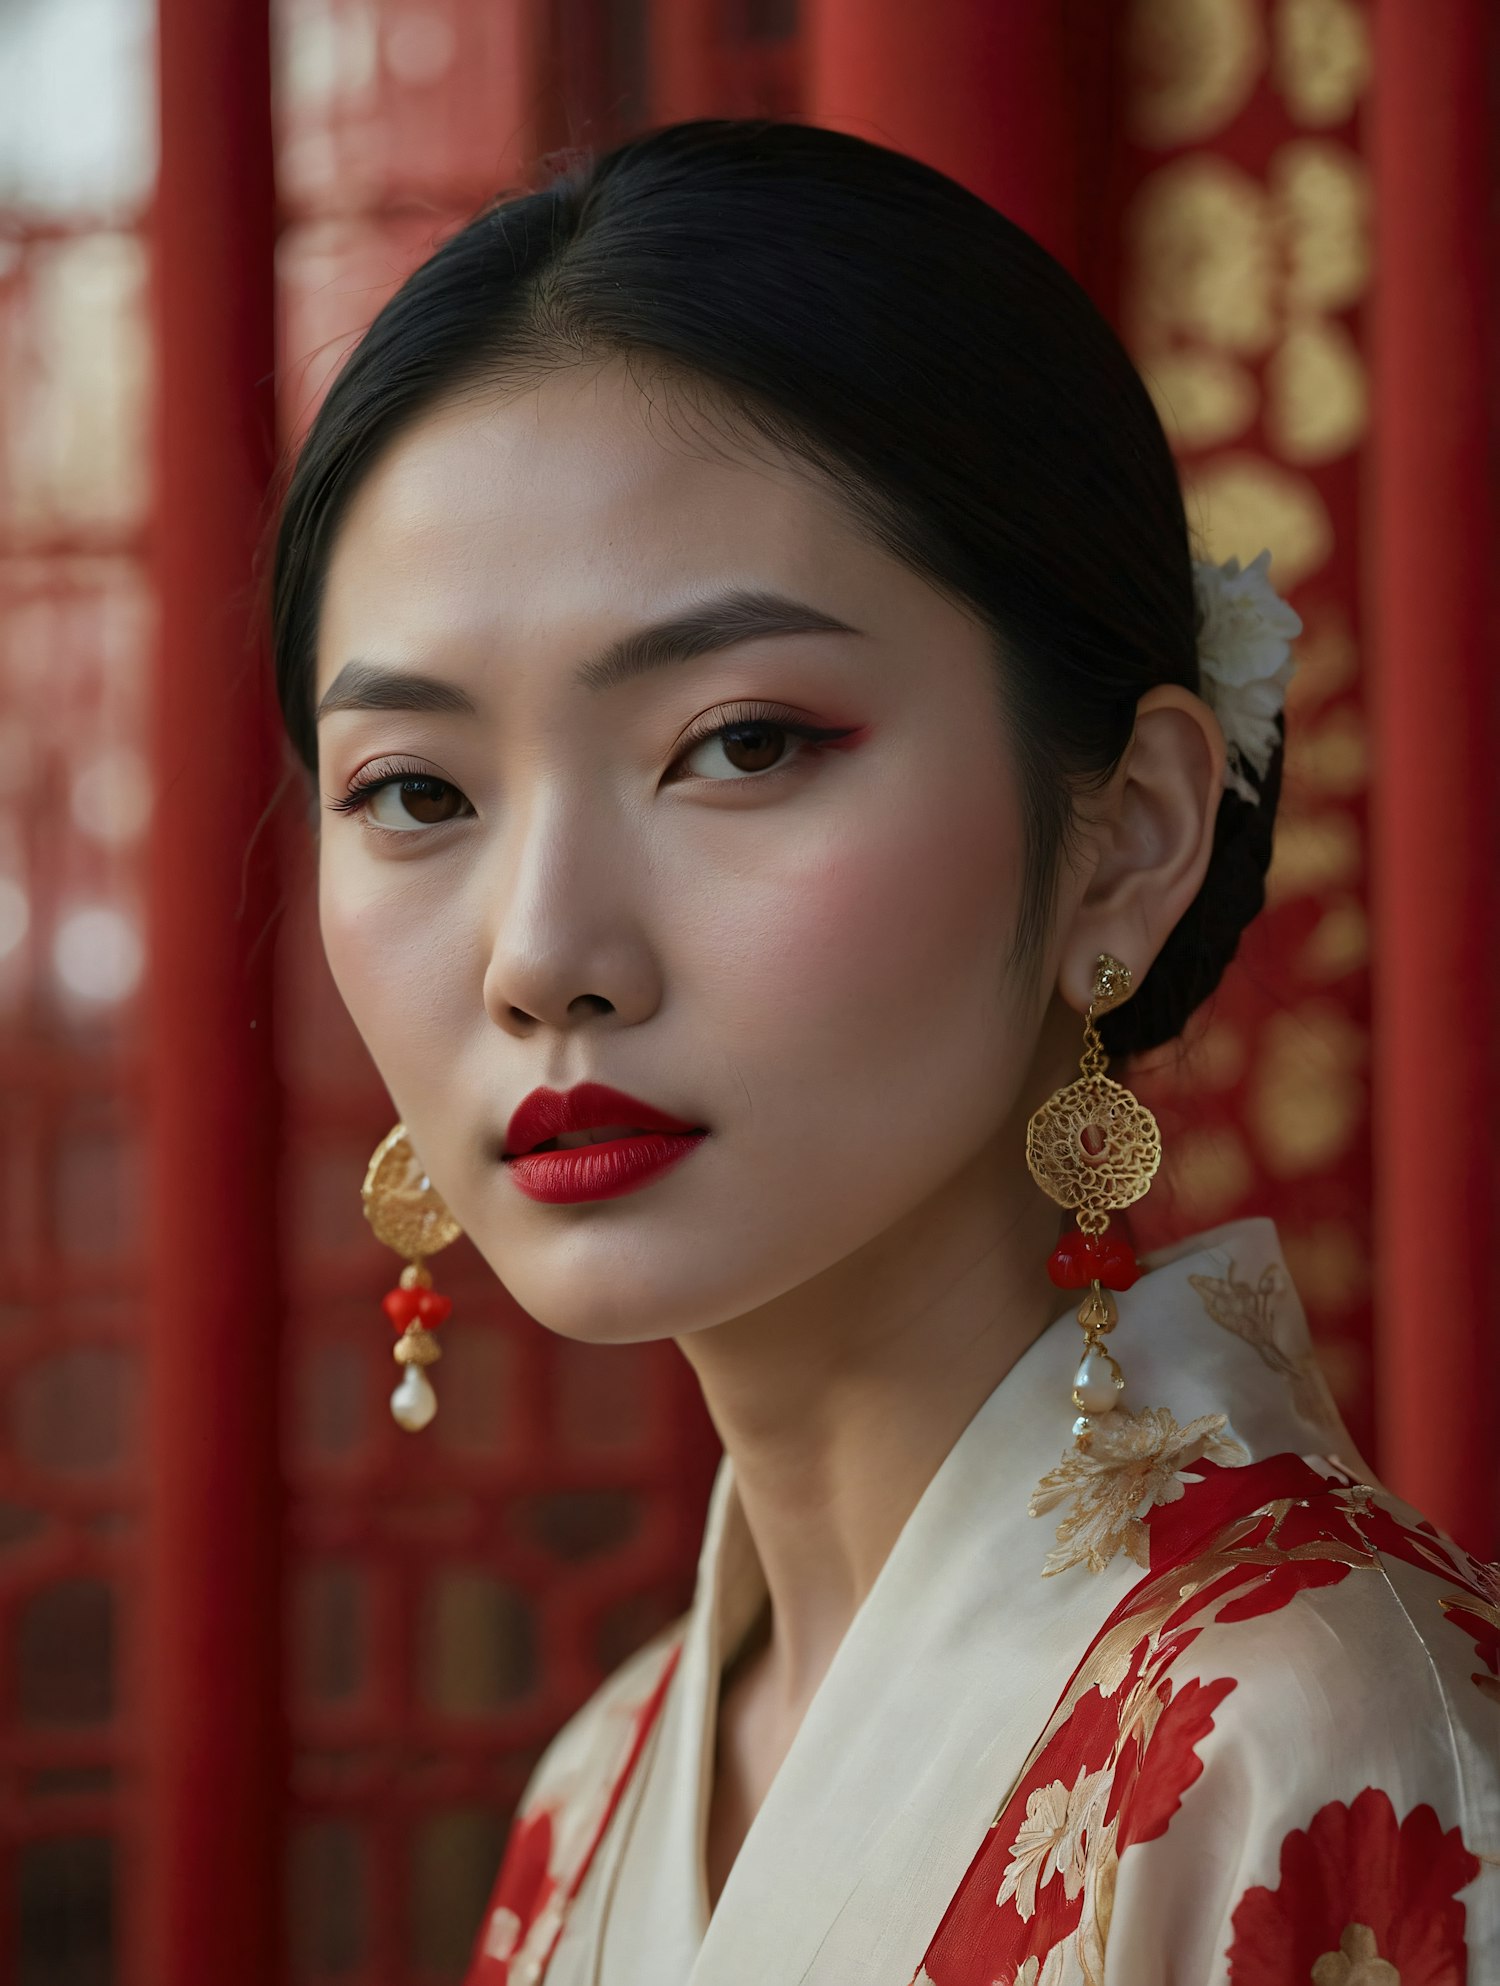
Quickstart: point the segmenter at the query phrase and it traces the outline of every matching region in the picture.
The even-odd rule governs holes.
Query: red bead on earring
[[[385,1294],[381,1304],[399,1337],[393,1354],[405,1371],[391,1398],[392,1415],[405,1430],[417,1431],[428,1424],[436,1413],[436,1396],[423,1368],[439,1359],[440,1349],[433,1334],[452,1312],[451,1299],[431,1289],[428,1273],[421,1264],[411,1264],[403,1271],[399,1286]]]
[[[1115,1291],[1126,1291],[1138,1280],[1142,1272],[1130,1244],[1124,1237],[1113,1233],[1091,1234],[1075,1229],[1063,1236],[1048,1261],[1048,1273],[1055,1286],[1068,1290],[1084,1288],[1094,1282]]]

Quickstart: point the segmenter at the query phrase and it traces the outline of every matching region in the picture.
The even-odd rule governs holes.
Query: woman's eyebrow
[[[620,637],[577,670],[574,681],[590,692],[601,691],[653,671],[759,637],[813,633],[862,633],[824,611],[777,593],[741,589],[724,593],[673,616]],[[355,658],[340,669],[317,706],[315,722],[334,711],[371,710],[477,715],[476,704],[466,691],[452,682]]]
[[[398,711],[476,715],[478,710],[469,695],[456,684],[410,671],[403,671],[356,657],[340,669],[317,706],[314,722],[338,710]]]
[[[669,618],[619,638],[577,671],[575,681],[593,693],[656,670],[755,638],[810,633],[861,633],[828,613],[788,597],[766,591],[739,589],[723,593]]]

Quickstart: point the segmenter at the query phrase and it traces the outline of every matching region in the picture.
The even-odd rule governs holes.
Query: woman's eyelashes
[[[473,814],[473,806],[455,785],[418,767],[379,762],[356,774],[344,795],[327,800],[331,812],[362,816],[368,826],[388,832],[404,833],[430,828]]]
[[[666,779],[674,784],[681,768],[691,767],[694,759],[702,761],[692,772],[692,776],[719,781],[760,778],[796,765],[822,747],[849,736],[854,727],[824,727],[812,725],[784,708],[747,704],[711,713],[694,726],[683,741]],[[784,749],[787,740],[795,740],[800,748],[788,759]]]
[[[678,784],[685,778],[725,784],[759,782],[797,767],[824,748],[850,737],[857,727],[813,726],[792,713],[755,705],[740,705],[728,712],[715,711],[692,728],[680,745],[663,783]],[[380,832],[405,834],[442,826],[474,815],[475,809],[455,784],[418,766],[387,760],[365,767],[352,779],[345,794],[327,800],[331,812],[361,816],[366,825]]]

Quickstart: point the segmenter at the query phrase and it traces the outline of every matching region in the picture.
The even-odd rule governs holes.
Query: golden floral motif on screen
[[[1159,415],[1177,450],[1202,450],[1238,439],[1250,428],[1260,408],[1260,388],[1251,371],[1223,353],[1193,349],[1173,349],[1159,352],[1143,371]]]
[[[1294,119],[1305,127],[1326,127],[1347,121],[1370,79],[1372,60],[1369,31],[1363,8],[1354,0],[1279,0],[1272,17],[1271,81]]]
[[[1368,414],[1365,366],[1350,331],[1340,323],[1319,319],[1290,327],[1284,339],[1267,362],[1267,436],[1278,455],[1290,463],[1316,463],[1338,458],[1356,446],[1365,432]]]
[[[1289,590],[1325,565],[1333,549],[1333,524],[1321,494],[1309,479],[1261,455],[1245,452],[1217,454],[1184,471],[1189,517],[1205,555],[1216,560],[1243,553],[1248,544],[1272,547],[1275,579],[1279,592]]]
[[[1174,1219],[1186,1228],[1204,1228],[1228,1217],[1233,1208],[1244,1201],[1255,1185],[1256,1165],[1244,1139],[1232,1123],[1216,1123],[1204,1126],[1185,1126],[1174,1138],[1171,1151],[1164,1163],[1174,1199]]]
[[[1140,185],[1126,218],[1127,249],[1134,276],[1125,304],[1127,337],[1148,362],[1175,338],[1195,339],[1215,350],[1253,356],[1264,352],[1276,337],[1276,248],[1270,203],[1263,185],[1240,166],[1213,153],[1198,152],[1158,168]]]
[[[1298,972],[1306,981],[1328,983],[1366,966],[1369,960],[1371,942],[1370,921],[1362,903],[1354,897],[1331,902],[1324,911],[1311,935],[1295,954]]]
[[[1372,271],[1369,174],[1362,160],[1344,144],[1330,139],[1294,138],[1273,153],[1266,177],[1276,226],[1286,254],[1286,306],[1293,314],[1341,312],[1355,306],[1367,291]]]
[[[1356,886],[1364,871],[1364,853],[1357,823],[1345,812],[1302,813],[1291,810],[1278,819],[1272,865],[1267,877],[1267,899],[1272,906],[1304,895],[1321,896],[1332,890]]]
[[[1279,1179],[1301,1178],[1330,1166],[1347,1153],[1366,1118],[1365,1073],[1368,1051],[1366,1033],[1332,1000],[1306,1000],[1294,1011],[1270,1015],[1262,1032],[1257,1070],[1249,1101],[1249,1116],[1267,1166]]]
[[[1162,147],[1198,141],[1222,129],[1247,103],[1267,62],[1267,43],[1259,0],[1135,0],[1128,17],[1126,55],[1130,78],[1129,107],[1131,134],[1145,144]]]

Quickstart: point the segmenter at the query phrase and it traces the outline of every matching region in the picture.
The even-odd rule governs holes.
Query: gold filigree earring
[[[1049,1276],[1060,1289],[1088,1289],[1078,1313],[1085,1344],[1072,1387],[1074,1449],[1042,1477],[1030,1501],[1030,1514],[1039,1517],[1069,1498],[1072,1505],[1057,1527],[1058,1544],[1042,1568],[1047,1576],[1081,1563],[1098,1572],[1123,1548],[1141,1566],[1149,1563],[1144,1516],[1151,1507],[1181,1494],[1182,1469],[1203,1457],[1230,1464],[1248,1459],[1243,1446],[1224,1434],[1225,1414],[1202,1416],[1181,1427],[1167,1408],[1118,1411],[1125,1376],[1104,1341],[1119,1321],[1114,1293],[1128,1290],[1142,1274],[1128,1239],[1107,1233],[1109,1214],[1144,1197],[1161,1162],[1162,1150],[1157,1119],[1128,1088],[1104,1075],[1109,1062],[1094,1017],[1128,999],[1134,982],[1129,966],[1106,952],[1097,960],[1078,1079],[1055,1092],[1028,1121],[1027,1160],[1034,1180],[1057,1204],[1077,1212],[1077,1229],[1062,1238],[1048,1262]]]
[[[1033,1179],[1057,1204],[1077,1211],[1077,1231],[1062,1238],[1048,1263],[1050,1279],[1062,1289],[1090,1288],[1077,1317],[1085,1335],[1084,1353],[1076,1375],[1073,1396],[1079,1415],[1073,1431],[1080,1447],[1088,1449],[1095,1418],[1113,1411],[1124,1383],[1120,1368],[1103,1343],[1119,1317],[1111,1291],[1126,1291],[1141,1275],[1131,1245],[1121,1236],[1106,1237],[1110,1211],[1131,1205],[1146,1193],[1162,1159],[1160,1132],[1154,1115],[1129,1089],[1105,1075],[1108,1062],[1094,1016],[1123,1002],[1133,989],[1131,968],[1106,952],[1097,959],[1078,1078],[1055,1092],[1029,1119],[1026,1153]]]
[[[382,1307],[399,1335],[392,1354],[404,1371],[390,1399],[392,1416],[404,1430],[419,1431],[433,1419],[438,1403],[425,1369],[442,1355],[435,1333],[451,1312],[451,1299],[436,1292],[424,1262],[460,1236],[462,1229],[429,1179],[408,1138],[404,1124],[398,1123],[374,1150],[362,1187],[364,1213],[378,1239],[408,1259],[397,1286],[382,1299]]]

